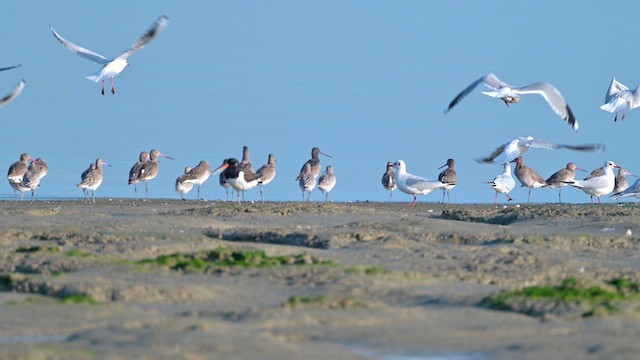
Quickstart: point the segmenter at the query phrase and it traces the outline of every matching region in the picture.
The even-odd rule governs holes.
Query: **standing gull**
[[[211,174],[211,168],[207,161],[201,160],[197,166],[187,172],[183,176],[182,182],[198,186],[197,195],[197,199],[200,199],[200,188],[203,183],[207,181]]]
[[[148,190],[147,181],[154,179],[158,175],[159,169],[159,163],[157,159],[158,157],[162,157],[174,160],[173,158],[168,156],[161,153],[156,149],[152,149],[149,155],[150,159],[141,166],[138,175],[138,181],[144,181],[145,185],[146,197],[148,200]]]
[[[621,119],[624,120],[626,115],[626,110],[637,108],[640,104],[640,87],[637,87],[631,92],[628,87],[617,81],[615,77],[614,77],[605,96],[605,104],[600,107],[603,110],[611,113],[615,113],[614,122],[618,120],[618,111],[622,111],[622,115]]]
[[[127,50],[114,59],[110,60],[99,54],[79,46],[65,39],[56,32],[52,26],[49,26],[55,38],[66,48],[76,54],[82,57],[103,65],[102,69],[94,74],[86,76],[87,79],[96,82],[102,82],[102,95],[104,95],[104,79],[108,77],[111,81],[111,92],[115,94],[114,78],[117,76],[129,65],[128,58],[160,35],[168,23],[168,18],[165,16],[160,16],[148,30]]]
[[[189,173],[192,169],[190,166],[186,166],[183,174],[176,179],[175,186],[175,190],[181,194],[182,201],[186,201],[185,197],[184,199],[184,194],[185,194],[192,190],[193,186],[193,183],[184,181],[186,180]]]
[[[260,191],[261,201],[263,201],[263,192],[262,187],[270,183],[275,178],[276,172],[276,168],[275,166],[276,162],[275,155],[272,153],[268,155],[268,159],[267,164],[263,165],[255,173],[260,177],[261,181],[259,184],[260,186]]]
[[[603,175],[596,176],[583,180],[574,180],[568,183],[572,186],[579,188],[591,197],[591,203],[594,203],[593,199],[594,195],[598,197],[598,203],[601,204],[600,196],[606,195],[612,192],[615,186],[615,176],[613,170],[615,168],[620,168],[612,161],[607,161],[603,167]]]
[[[382,184],[385,189],[390,191],[390,201],[392,196],[393,192],[397,187],[396,179],[393,164],[393,162],[387,162],[386,169],[385,173],[383,175],[381,180]]]
[[[9,168],[7,175],[8,182],[14,190],[14,196],[17,200],[16,190],[21,192],[21,200],[23,200],[24,195],[24,191],[28,191],[28,188],[22,187],[21,184],[24,176],[28,169],[29,164],[27,163],[31,160],[34,161],[28,153],[23,153],[18,161],[14,162]]]
[[[129,185],[134,184],[134,192],[137,201],[137,184],[139,180],[138,176],[142,167],[149,159],[149,155],[146,151],[142,151],[139,157],[139,161],[134,164],[130,170],[128,183]]]
[[[570,108],[561,93],[552,85],[546,82],[539,82],[520,87],[513,86],[503,82],[494,74],[488,74],[475,81],[453,99],[445,111],[447,113],[460,102],[463,98],[474,90],[478,85],[482,84],[495,91],[481,92],[484,94],[496,98],[500,98],[507,105],[519,102],[521,95],[532,94],[537,94],[542,96],[553,110],[559,116],[566,122],[576,131],[578,130],[578,124]]]
[[[396,173],[397,186],[400,191],[408,194],[413,195],[413,201],[410,206],[414,208],[417,204],[417,195],[426,195],[434,190],[445,188],[447,184],[440,181],[433,181],[411,174],[406,171],[406,166],[404,160],[398,160],[393,163]]]
[[[454,188],[457,184],[457,174],[455,170],[455,159],[448,159],[445,165],[441,166],[439,169],[447,166],[447,169],[444,170],[439,174],[438,179],[440,181],[447,184],[443,189],[443,198],[442,202],[444,203],[445,192],[447,195],[448,201],[450,204],[450,190]]]
[[[530,148],[540,148],[550,150],[555,150],[563,148],[578,151],[600,151],[604,150],[604,145],[600,144],[567,145],[561,144],[557,144],[546,141],[534,139],[533,137],[529,136],[527,137],[519,137],[501,145],[488,156],[484,158],[480,158],[476,159],[477,162],[487,164],[495,163],[502,164],[511,162],[524,153]]]
[[[319,155],[323,155],[331,158],[333,157],[320,151],[319,147],[313,147],[311,153],[311,158],[303,166],[298,177],[294,180],[300,180],[300,176],[301,176],[305,168],[306,164],[310,164],[310,170],[314,180],[314,182],[320,172],[321,168],[320,160],[319,159]]]
[[[497,205],[497,199],[499,193],[504,193],[509,201],[511,201],[514,199],[510,197],[509,192],[515,188],[515,181],[511,174],[511,168],[510,163],[504,163],[504,172],[494,178],[492,182],[488,182],[496,192],[494,199],[494,204]]]
[[[95,160],[95,166],[84,172],[81,183],[76,186],[82,189],[84,194],[85,200],[86,202],[88,199],[88,191],[91,190],[91,194],[93,203],[95,203],[95,198],[94,194],[96,189],[100,186],[103,180],[103,176],[102,171],[104,166],[102,165],[111,166],[100,158]]]
[[[566,165],[566,167],[558,171],[553,174],[547,179],[545,181],[547,185],[544,187],[555,188],[559,188],[559,203],[562,203],[561,196],[562,188],[569,185],[569,183],[575,179],[575,171],[577,170],[585,172],[587,171],[578,167],[573,163],[571,162]]]
[[[328,200],[329,192],[333,189],[336,184],[336,179],[332,165],[328,165],[325,172],[318,179],[318,188],[321,192],[326,194],[325,198],[325,202],[329,201]]]
[[[520,155],[516,160],[516,167],[514,172],[522,187],[526,187],[529,188],[527,204],[530,200],[531,190],[540,188],[547,185],[545,181],[539,174],[539,173],[532,168],[527,166],[523,164],[523,159]]]

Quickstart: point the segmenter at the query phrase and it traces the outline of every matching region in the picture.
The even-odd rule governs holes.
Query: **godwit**
[[[310,165],[311,173],[315,181],[321,169],[321,163],[320,165],[319,155],[323,155],[331,158],[333,157],[320,151],[319,147],[313,147],[311,153],[311,158],[303,166],[299,175],[295,180],[299,180],[304,170],[304,167],[308,164]]]
[[[31,201],[34,201],[34,197],[35,189],[39,186],[42,179],[48,172],[48,167],[45,161],[41,158],[37,158],[37,159],[31,162],[27,171],[24,175],[21,185],[22,188],[30,189],[32,194]]]
[[[618,115],[618,111],[622,111],[622,115],[621,119],[624,120],[626,115],[626,110],[637,108],[640,104],[640,87],[637,87],[631,92],[628,87],[617,81],[615,77],[614,77],[608,89],[605,99],[605,104],[600,107],[603,110],[611,113],[615,113],[614,122],[617,121]]]
[[[142,167],[149,159],[149,155],[146,151],[142,151],[139,157],[139,161],[134,164],[129,173],[129,178],[128,183],[129,185],[134,184],[134,190],[136,199],[137,201],[137,189],[136,185],[139,181],[138,176]]]
[[[308,196],[307,201],[310,201],[311,193],[315,186],[315,178],[312,173],[311,162],[305,163],[301,172],[297,178],[299,182],[299,186],[302,191],[302,198],[304,202],[304,193],[308,191]]]
[[[325,172],[318,179],[318,189],[323,193],[325,193],[325,202],[329,201],[328,200],[329,192],[335,187],[336,183],[336,179],[332,165],[328,165]]]
[[[24,192],[28,190],[28,188],[22,187],[21,184],[24,176],[28,169],[28,164],[29,160],[33,160],[28,153],[23,153],[18,161],[14,162],[9,168],[7,176],[9,183],[14,190],[14,196],[17,200],[16,190],[21,192],[21,200],[23,200],[23,196]]]
[[[635,181],[635,183],[623,191],[621,192],[612,194],[611,197],[615,197],[616,199],[633,196],[633,197],[640,198],[640,179],[639,179]]]
[[[510,197],[509,193],[515,186],[515,181],[511,174],[511,168],[510,163],[504,163],[504,172],[501,174],[495,177],[493,181],[488,183],[492,184],[492,188],[494,189],[496,193],[494,199],[494,204],[497,205],[497,199],[499,193],[504,193],[509,201],[511,201],[514,199]]]
[[[97,158],[93,170],[91,167],[83,173],[83,177],[81,182],[76,186],[82,189],[84,194],[85,201],[89,200],[88,199],[88,191],[91,190],[91,194],[93,203],[95,203],[95,198],[94,194],[96,189],[100,186],[103,180],[103,176],[102,171],[104,166],[102,165],[111,166],[100,158]]]
[[[532,168],[527,166],[523,164],[523,159],[520,155],[516,160],[516,167],[514,172],[522,187],[527,187],[529,190],[528,195],[528,199],[527,203],[530,203],[530,198],[531,190],[543,187],[543,186],[547,185],[545,181],[539,174],[539,173]]]
[[[578,130],[578,124],[570,108],[561,93],[552,85],[546,82],[540,82],[531,84],[521,87],[517,87],[504,83],[494,74],[488,74],[475,81],[453,99],[445,111],[445,114],[458,104],[462,99],[476,88],[480,84],[484,84],[485,86],[494,90],[489,92],[481,92],[486,95],[503,100],[506,105],[519,102],[521,95],[532,94],[537,94],[542,96],[556,113],[576,131]]]
[[[444,203],[445,192],[447,195],[448,201],[450,204],[450,190],[454,188],[457,184],[458,179],[457,174],[455,170],[455,159],[448,159],[445,165],[441,166],[439,169],[447,166],[447,169],[444,170],[439,174],[438,179],[440,181],[447,184],[443,189],[442,187],[443,193],[443,198],[442,202]]]
[[[627,189],[629,186],[628,179],[627,181],[626,175],[632,176],[634,177],[638,177],[627,170],[619,167],[617,176],[615,178],[615,183],[614,188],[612,192],[615,194],[619,193]]]
[[[600,196],[610,194],[613,190],[615,186],[615,176],[612,168],[620,168],[612,161],[607,161],[603,167],[603,174],[599,176],[595,176],[585,180],[575,180],[568,182],[571,186],[579,188],[591,197],[591,203],[594,203],[593,196],[598,196],[598,203],[601,204]]]
[[[385,189],[390,191],[390,201],[392,196],[393,192],[397,187],[397,186],[394,169],[393,164],[393,162],[387,162],[386,169],[386,170],[382,177],[382,184]]]
[[[176,179],[175,186],[176,192],[179,192],[183,201],[187,201],[184,197],[184,193],[185,194],[192,190],[194,184],[190,182],[186,182],[185,180],[187,179],[189,173],[192,169],[192,167],[188,166],[186,166],[183,174]]]
[[[252,172],[253,173],[254,172],[254,168],[250,161],[249,150],[248,146],[244,145],[246,146],[243,146],[243,153],[241,162],[239,164],[240,169],[244,171]],[[242,192],[242,199],[244,202],[244,192]]]
[[[152,149],[149,155],[149,160],[142,165],[138,174],[138,179],[145,182],[146,199],[148,199],[148,192],[147,181],[154,179],[158,175],[159,169],[159,163],[157,159],[158,157],[162,157],[174,160],[172,157],[160,153],[157,149]]]
[[[227,183],[234,189],[235,189],[238,195],[238,204],[241,204],[240,196],[240,192],[250,190],[257,186],[260,181],[259,176],[252,172],[242,170],[240,168],[238,160],[234,158],[229,158],[219,167],[212,174],[216,174],[221,171],[224,171]]]
[[[276,173],[276,168],[275,166],[276,162],[275,155],[272,153],[268,155],[268,159],[267,164],[263,165],[257,170],[256,174],[260,177],[261,181],[259,184],[260,188],[261,201],[263,201],[263,194],[262,187],[270,183],[275,177]]]
[[[488,156],[485,158],[480,158],[476,159],[477,162],[486,164],[497,163],[502,164],[511,162],[524,153],[530,148],[540,148],[550,150],[555,150],[563,148],[578,151],[602,151],[605,145],[599,144],[569,145],[557,144],[546,141],[534,139],[533,137],[529,136],[527,137],[519,137],[514,139],[507,143],[501,145]]]
[[[575,172],[577,170],[585,172],[587,171],[578,167],[573,163],[571,162],[566,165],[566,167],[552,174],[549,178],[545,180],[545,187],[554,188],[559,188],[559,203],[562,203],[561,196],[561,192],[563,187],[568,186],[570,182],[574,180],[576,175]]]
[[[205,160],[201,160],[199,164],[184,175],[183,183],[187,183],[198,186],[197,195],[197,199],[200,199],[200,188],[203,183],[207,181],[211,174],[211,167]]]
[[[96,82],[102,82],[102,95],[104,95],[104,78],[110,78],[111,82],[111,92],[115,94],[114,78],[117,76],[129,65],[128,58],[137,51],[141,49],[150,42],[160,35],[168,23],[168,18],[165,16],[160,16],[154,23],[131,47],[114,59],[110,60],[99,54],[79,46],[65,39],[61,36],[50,25],[50,28],[55,38],[66,48],[76,54],[82,57],[103,65],[102,69],[94,74],[86,76],[87,79]]]
[[[411,174],[406,171],[406,166],[404,160],[396,160],[393,164],[395,171],[398,189],[407,194],[413,195],[413,201],[410,206],[415,207],[417,203],[417,195],[426,195],[436,189],[441,189],[448,185],[440,181],[433,181]]]

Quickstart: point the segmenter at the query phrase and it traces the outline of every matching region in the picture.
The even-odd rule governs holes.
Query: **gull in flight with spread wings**
[[[86,76],[87,79],[96,82],[102,82],[102,93],[104,96],[104,82],[105,78],[110,78],[111,82],[111,92],[115,95],[114,77],[118,75],[129,65],[128,61],[128,57],[135,53],[156,38],[165,29],[169,19],[165,16],[160,16],[144,35],[143,35],[127,50],[114,59],[110,60],[99,54],[79,46],[65,39],[56,32],[52,26],[49,27],[56,39],[62,43],[64,47],[82,57],[103,65],[101,70],[91,75]]]
[[[606,95],[605,100],[605,104],[600,107],[603,110],[611,113],[615,113],[614,122],[617,121],[618,115],[618,111],[622,111],[622,115],[621,119],[624,120],[626,115],[626,110],[637,108],[640,104],[640,87],[637,87],[631,92],[628,87],[613,78]]]
[[[512,162],[530,148],[540,148],[550,150],[555,150],[563,148],[578,151],[604,151],[604,145],[600,144],[567,145],[561,144],[557,144],[541,140],[537,140],[530,136],[526,137],[519,137],[499,146],[488,156],[484,158],[480,158],[476,159],[477,162],[486,164],[497,163],[502,164]]]
[[[25,80],[21,80],[15,87],[6,95],[4,97],[0,98],[0,107],[2,107],[8,104],[18,97],[23,90],[25,86]],[[0,68],[0,72],[1,71],[9,70],[18,67],[22,65],[13,65],[15,66],[3,67],[5,68]]]
[[[520,87],[510,85],[503,82],[494,74],[488,74],[475,81],[455,97],[450,103],[448,107],[445,111],[445,114],[452,110],[461,100],[475,89],[478,85],[483,84],[487,87],[495,90],[481,93],[495,98],[499,98],[504,101],[506,105],[519,102],[521,95],[532,94],[537,94],[542,96],[556,113],[576,131],[578,130],[578,124],[576,119],[561,93],[552,85],[546,82],[539,82]]]

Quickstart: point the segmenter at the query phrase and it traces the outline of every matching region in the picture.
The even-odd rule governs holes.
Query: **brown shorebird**
[[[382,179],[382,184],[385,189],[390,191],[390,201],[392,196],[393,192],[397,187],[396,179],[393,164],[393,162],[387,162],[386,168],[386,172],[383,174]]]
[[[37,158],[36,160],[32,161],[28,168],[27,172],[24,174],[22,182],[20,186],[23,188],[31,190],[32,195],[31,200],[34,201],[34,197],[35,189],[39,186],[42,179],[48,172],[48,167],[45,161],[41,158]]]
[[[520,155],[516,160],[516,167],[514,172],[522,187],[526,187],[529,188],[528,199],[527,203],[531,202],[530,201],[531,190],[543,187],[547,185],[545,181],[539,174],[539,173],[532,168],[524,165],[523,160]]]
[[[618,169],[618,174],[615,179],[615,185],[613,190],[613,194],[617,194],[622,192],[628,188],[629,187],[629,183],[627,179],[626,180],[626,175],[632,176],[634,177],[638,177],[627,170],[622,168]]]
[[[145,182],[146,197],[148,200],[148,192],[147,181],[154,179],[158,175],[159,169],[159,163],[157,159],[158,157],[162,157],[174,160],[172,157],[165,155],[156,149],[152,149],[149,155],[150,159],[145,163],[141,167],[138,174],[138,179]]]
[[[329,201],[328,200],[329,192],[333,189],[336,184],[336,179],[332,165],[328,165],[325,172],[318,179],[318,189],[323,193],[325,193],[325,202]]]
[[[250,161],[249,150],[248,146],[244,145],[246,146],[243,146],[243,152],[242,159],[239,164],[240,169],[244,171],[254,172],[254,168]],[[242,199],[244,202],[244,192],[242,192]]]
[[[201,160],[198,165],[189,171],[184,176],[183,183],[187,183],[198,186],[197,195],[197,199],[200,199],[200,188],[203,183],[207,181],[211,174],[211,168],[207,161]]]
[[[22,181],[25,173],[27,172],[29,164],[28,165],[29,160],[33,160],[28,153],[23,153],[18,161],[14,162],[9,168],[7,176],[9,183],[14,190],[14,197],[17,199],[16,191],[20,191],[21,195],[21,200],[23,200],[24,191],[27,191],[28,189],[21,186]]]
[[[447,166],[447,169],[443,170],[439,175],[438,180],[448,185],[446,187],[442,188],[443,192],[443,198],[442,202],[444,203],[445,192],[447,195],[448,201],[450,204],[450,190],[454,188],[457,184],[458,179],[457,174],[455,170],[455,159],[448,159],[445,165],[441,166],[439,169]]]
[[[128,183],[129,185],[134,184],[134,190],[136,199],[137,201],[137,189],[136,185],[139,181],[138,177],[140,170],[145,163],[149,160],[149,155],[146,151],[142,151],[139,157],[139,161],[134,164],[129,173],[129,178]]]
[[[496,193],[494,199],[494,204],[497,205],[497,199],[499,193],[504,193],[509,201],[515,200],[509,196],[509,192],[515,188],[515,181],[511,174],[511,167],[509,162],[502,164],[504,165],[504,169],[503,173],[495,177],[493,181],[487,183],[491,184]]]
[[[241,204],[240,196],[240,192],[250,190],[259,184],[260,180],[259,176],[252,172],[240,169],[238,160],[234,158],[230,158],[225,160],[223,164],[212,173],[216,174],[222,170],[225,174],[226,182],[235,190],[238,195],[238,204]]]
[[[299,182],[299,186],[302,191],[302,197],[304,202],[304,196],[305,192],[308,192],[308,196],[307,201],[310,201],[311,193],[315,186],[315,178],[313,175],[311,168],[311,162],[305,163],[301,172],[297,178]]]
[[[90,168],[83,173],[82,180],[77,186],[83,190],[85,201],[88,201],[88,191],[91,190],[91,194],[93,203],[95,203],[95,198],[94,194],[96,189],[100,186],[103,180],[103,176],[102,171],[104,166],[102,165],[111,166],[100,158],[97,158],[94,166],[90,166]]]
[[[233,197],[233,190],[226,180],[226,176],[224,171],[222,171],[219,176],[219,183],[224,189],[225,187],[226,195],[226,201],[229,201],[229,189],[231,189],[232,195]],[[223,161],[223,164],[227,162],[228,158]]]
[[[263,201],[263,194],[262,187],[270,183],[275,177],[276,173],[276,169],[275,165],[276,161],[275,156],[272,152],[271,154],[269,154],[267,163],[259,168],[256,173],[260,177],[261,181],[259,184],[260,186],[260,191],[261,201]]]
[[[186,166],[183,174],[176,179],[175,186],[176,192],[179,192],[183,201],[187,201],[184,197],[184,193],[185,194],[192,190],[193,186],[193,183],[184,181],[187,179],[189,173],[192,169],[192,167],[188,166]]]
[[[578,167],[573,163],[569,162],[566,167],[552,174],[549,178],[545,180],[546,184],[544,187],[553,188],[559,188],[559,203],[562,203],[561,196],[562,188],[569,185],[569,182],[574,180],[576,175],[575,172],[577,170],[585,172],[587,171]]]
[[[310,170],[314,180],[314,182],[320,172],[321,168],[320,160],[319,159],[319,155],[323,155],[331,158],[333,157],[320,151],[319,147],[313,147],[311,153],[311,158],[303,166],[298,177],[294,180],[300,180],[300,176],[303,174],[306,164],[310,164]]]
[[[612,161],[607,161],[603,167],[603,175],[591,177],[591,178],[583,180],[574,180],[569,182],[569,185],[576,187],[580,189],[591,197],[591,203],[594,203],[593,199],[594,195],[598,197],[598,203],[601,204],[601,200],[600,197],[611,193],[615,186],[615,177],[613,169],[616,168],[621,168]]]

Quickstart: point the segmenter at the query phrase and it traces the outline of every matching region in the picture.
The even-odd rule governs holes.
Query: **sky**
[[[227,157],[241,157],[243,145],[248,145],[255,169],[265,163],[270,152],[277,157],[277,178],[263,189],[266,201],[302,200],[302,195],[295,178],[315,145],[334,158],[321,157],[322,166],[333,165],[338,182],[328,199],[335,201],[388,201],[389,193],[380,185],[387,161],[404,160],[410,173],[435,180],[447,158],[454,158],[460,184],[450,192],[452,203],[492,203],[495,193],[487,183],[503,171],[499,165],[481,165],[473,161],[513,138],[527,136],[564,144],[603,143],[607,148],[602,154],[534,149],[526,153],[523,161],[546,178],[570,162],[590,171],[610,160],[640,175],[640,165],[635,158],[640,112],[630,111],[625,121],[613,122],[613,115],[600,109],[612,77],[634,89],[640,80],[632,39],[625,38],[626,24],[635,24],[640,3],[624,0],[615,13],[603,2],[575,2],[385,1],[157,1],[149,2],[127,1],[94,2],[65,0],[34,5],[28,2],[6,2],[0,15],[1,67],[22,63],[22,67],[0,73],[0,94],[6,93],[23,77],[28,84],[20,97],[0,110],[0,167],[8,168],[24,152],[47,160],[49,171],[35,195],[40,199],[82,197],[80,174],[99,156],[114,167],[104,169],[104,182],[96,192],[96,197],[133,198],[133,187],[127,185],[128,173],[141,151],[156,148],[176,160],[161,160],[159,177],[149,182],[150,198],[179,198],[173,184],[185,167],[206,159],[215,169]],[[529,95],[510,107],[475,90],[447,115],[443,114],[450,101],[474,80],[493,72],[503,81],[519,86],[540,81],[552,82],[564,96],[581,126],[575,133],[538,96]],[[99,70],[99,65],[70,53],[51,35],[49,24],[68,40],[112,59],[128,48],[161,14],[170,18],[167,28],[156,40],[129,58],[130,65],[115,79],[116,94],[100,95],[100,85],[83,77]],[[201,196],[208,200],[225,199],[225,191],[213,177],[202,186]],[[557,202],[557,190],[541,189],[532,192],[532,202]],[[589,197],[578,189],[564,189],[564,202],[589,203]],[[519,203],[526,202],[527,190],[518,186],[510,195]],[[439,190],[419,198],[419,202],[439,202],[443,195]],[[0,198],[13,199],[13,191],[7,183],[0,187]],[[410,202],[413,197],[395,190],[392,200]],[[258,189],[246,193],[245,200],[259,200]],[[324,200],[316,188],[311,200]],[[195,191],[186,196],[195,199]]]

